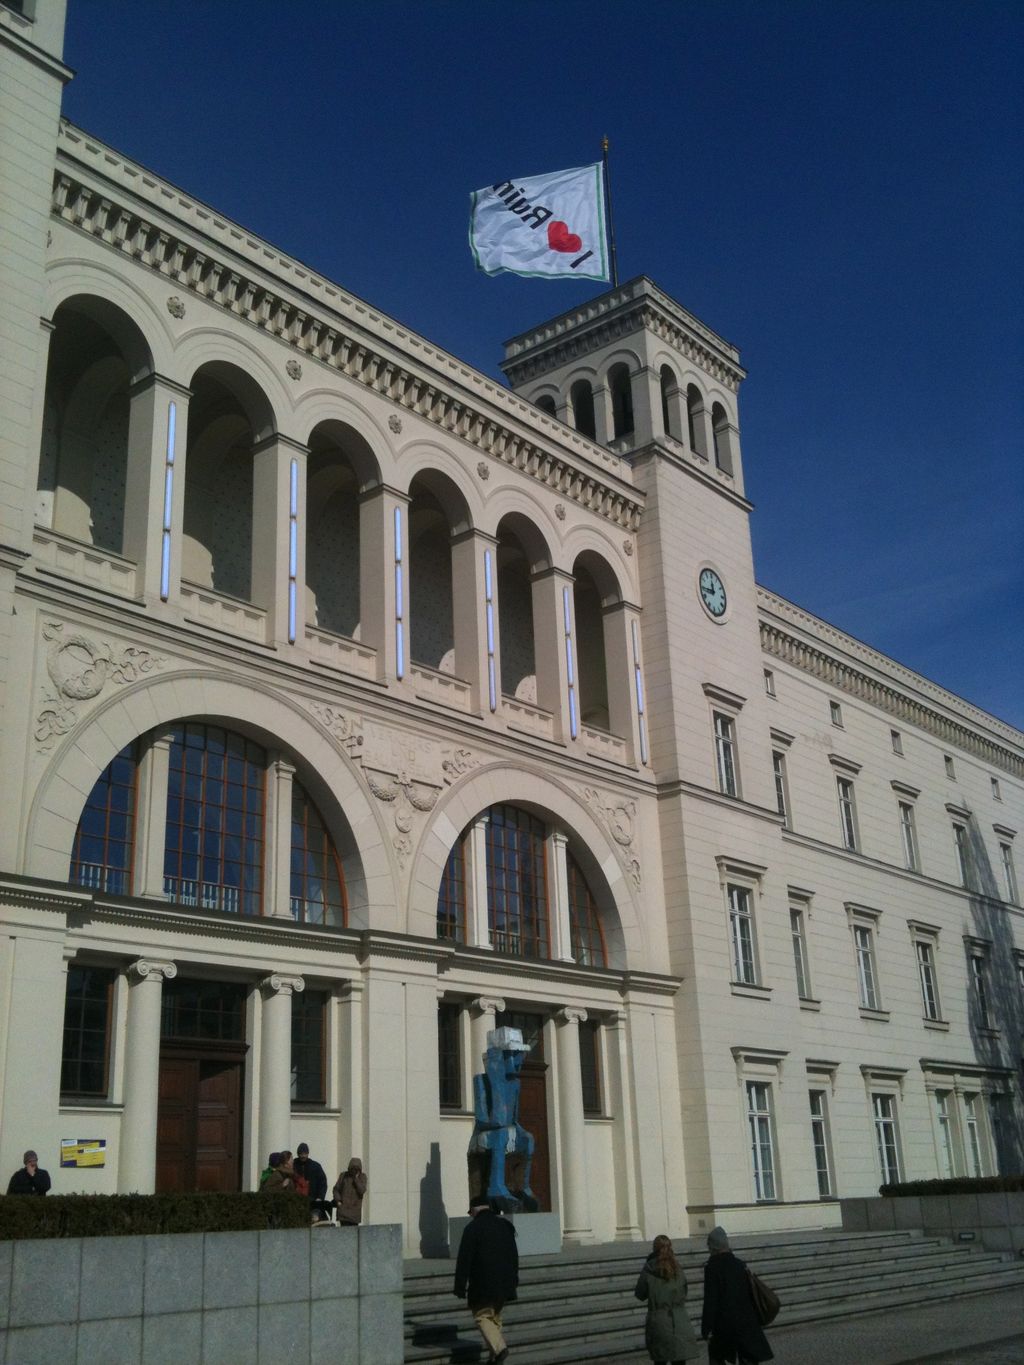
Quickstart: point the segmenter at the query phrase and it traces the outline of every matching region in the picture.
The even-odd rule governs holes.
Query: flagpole
[[[610,248],[611,280],[613,288],[618,286],[616,246],[613,219],[608,155],[609,149],[609,139],[605,135],[602,139],[603,165],[605,196],[605,206]]]

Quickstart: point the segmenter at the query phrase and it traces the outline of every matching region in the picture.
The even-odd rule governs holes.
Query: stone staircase
[[[915,1232],[857,1233],[822,1231],[737,1235],[732,1246],[779,1294],[784,1307],[769,1332],[788,1327],[924,1305],[929,1302],[1011,1288],[1024,1292],[1024,1261]],[[505,1320],[514,1365],[566,1365],[570,1362],[603,1362],[607,1365],[639,1365],[650,1360],[643,1348],[644,1309],[632,1293],[649,1245],[617,1243],[567,1250],[560,1254],[522,1258],[518,1301],[506,1308]],[[465,1304],[452,1296],[453,1260],[408,1261],[404,1268],[405,1365],[474,1365],[487,1357]],[[699,1331],[703,1264],[708,1256],[702,1239],[679,1240],[674,1244],[690,1285],[691,1318]]]

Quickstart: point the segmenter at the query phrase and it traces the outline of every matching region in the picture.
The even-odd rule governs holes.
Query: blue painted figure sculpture
[[[494,1209],[506,1213],[536,1211],[537,1203],[530,1188],[530,1173],[535,1140],[518,1122],[520,1086],[519,1074],[530,1047],[524,1043],[520,1029],[501,1028],[488,1032],[488,1047],[484,1057],[485,1071],[473,1077],[474,1091],[475,1123],[468,1154],[470,1201],[486,1199]]]

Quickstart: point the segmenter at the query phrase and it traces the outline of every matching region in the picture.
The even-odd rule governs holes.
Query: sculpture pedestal
[[[557,1253],[562,1250],[562,1239],[560,1217],[557,1213],[534,1212],[502,1215],[515,1225],[518,1252],[520,1256]],[[456,1257],[463,1231],[471,1220],[468,1216],[449,1218],[449,1252],[452,1257]]]

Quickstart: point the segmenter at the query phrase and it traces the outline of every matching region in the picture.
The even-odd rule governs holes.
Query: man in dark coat
[[[455,1296],[467,1299],[469,1308],[490,1352],[490,1362],[504,1362],[510,1354],[502,1333],[501,1315],[505,1303],[516,1300],[518,1281],[518,1254],[514,1225],[496,1212],[484,1201],[470,1207],[471,1221],[464,1230],[458,1251],[454,1287]]]
[[[297,1149],[297,1154],[293,1162],[293,1170],[296,1175],[306,1180],[308,1187],[308,1195],[312,1217],[316,1222],[329,1221],[329,1216],[324,1204],[327,1194],[327,1178],[323,1166],[310,1157],[308,1144],[301,1142]]]
[[[754,1305],[745,1263],[732,1254],[725,1230],[716,1226],[707,1237],[708,1245],[711,1255],[704,1268],[704,1296],[700,1335],[708,1340],[709,1361],[714,1365],[727,1362],[731,1365],[748,1365],[773,1359],[773,1353],[763,1331]]]
[[[39,1167],[37,1153],[31,1149],[23,1154],[23,1168],[17,1171],[11,1176],[7,1190],[7,1194],[45,1195],[51,1187],[51,1180],[47,1171]]]

